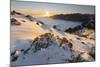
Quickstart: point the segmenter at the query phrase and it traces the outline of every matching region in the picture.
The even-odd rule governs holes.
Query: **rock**
[[[54,25],[53,28],[59,31],[61,31],[60,26],[58,25]]]
[[[29,53],[27,52],[32,48],[27,48],[29,49],[24,50],[23,53],[25,54]]]
[[[11,12],[11,15],[17,14],[18,15],[24,15],[14,10]]]
[[[12,62],[16,61],[18,58],[18,56],[12,56],[11,59]]]
[[[32,17],[33,16],[28,15],[24,16],[30,20],[30,21],[34,21],[36,19]]]
[[[68,47],[71,48],[73,47],[72,43],[69,42]]]
[[[22,20],[22,22],[27,22],[24,20]]]
[[[11,18],[11,25],[21,25],[21,23],[17,20],[15,18]]]
[[[41,21],[37,21],[37,23],[35,24],[39,25],[43,25],[45,24]]]
[[[85,42],[80,42],[83,44],[85,44]]]
[[[69,28],[65,30],[65,32],[74,33],[78,31],[83,29],[83,26],[79,25],[73,28]]]
[[[16,52],[17,51],[15,51],[11,53],[11,56],[14,56]]]
[[[90,22],[86,22],[82,24],[83,26],[89,29],[95,29],[95,22],[93,21],[88,21]]]
[[[19,53],[20,51],[16,49],[15,51],[11,53],[11,61],[13,61],[13,62],[17,60],[19,55]]]
[[[45,33],[45,34],[38,36],[40,37],[35,38],[33,42],[32,41],[32,46],[34,50],[35,48],[34,52],[37,52],[38,50],[45,49],[52,45],[53,43],[54,45],[53,34],[49,33]]]
[[[67,32],[72,33],[73,31],[73,29],[71,28],[66,29],[64,32]]]
[[[53,28],[56,29],[56,25],[54,25]]]
[[[60,42],[60,45],[59,46],[65,49],[72,49],[73,46],[72,43],[67,40],[68,39],[64,37],[62,38],[61,38],[59,42]]]
[[[91,56],[92,56],[92,57],[95,61],[95,47],[93,47],[90,52],[87,53]]]
[[[40,35],[40,38],[50,38],[51,39],[54,35],[50,33],[46,33],[42,35]]]
[[[35,51],[33,52],[35,52],[41,49],[41,48],[45,48],[45,49],[49,47],[49,46],[52,44],[47,41],[48,42],[42,42],[36,41],[38,42],[33,43],[35,47]]]

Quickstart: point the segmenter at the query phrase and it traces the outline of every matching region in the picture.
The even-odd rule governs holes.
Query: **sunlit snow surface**
[[[91,48],[95,46],[95,44],[94,40],[87,39],[83,37],[79,37],[79,36],[73,34],[65,33],[64,30],[70,27],[74,27],[81,24],[80,22],[65,21],[63,20],[57,20],[46,18],[36,18],[36,19],[41,21],[46,25],[40,26],[42,25],[37,25],[36,22],[38,21],[30,21],[26,18],[22,16],[18,17],[20,16],[11,16],[11,18],[15,18],[22,23],[20,24],[22,25],[17,26],[15,25],[11,25],[11,52],[12,52],[16,49],[25,49],[29,48],[31,44],[34,39],[34,38],[38,37],[38,36],[48,32],[50,32],[56,36],[58,35],[60,37],[66,37],[73,45],[73,50],[76,52],[72,53],[76,56],[81,52],[85,52],[86,53],[82,55],[83,58],[89,61],[93,61],[93,58],[89,57],[87,53],[87,52],[91,51]],[[32,50],[29,50],[29,53],[25,55],[19,51],[18,53],[18,57],[19,56],[17,60],[13,62],[11,62],[11,65],[29,65],[40,64],[57,63],[65,63],[68,61],[64,61],[69,58],[70,59],[72,55],[71,51],[69,50],[65,50],[57,45],[53,44],[51,46],[45,49],[42,49],[35,53],[32,52]],[[59,30],[53,28],[54,25],[57,25]],[[24,20],[27,22],[22,22],[22,20]],[[84,44],[80,42],[84,42],[86,44]],[[76,39],[79,38],[80,38],[80,40]]]

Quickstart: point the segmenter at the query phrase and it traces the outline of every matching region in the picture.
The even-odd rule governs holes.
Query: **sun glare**
[[[50,13],[48,11],[46,11],[45,16],[48,16],[46,17],[50,16]]]

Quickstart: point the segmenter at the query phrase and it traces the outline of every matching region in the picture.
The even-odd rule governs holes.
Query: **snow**
[[[14,48],[21,49],[25,49],[29,48],[31,43],[29,41],[25,41],[24,39],[24,41],[18,40],[16,42],[16,47]]]
[[[54,63],[61,63],[66,61],[64,59],[72,57],[71,56],[71,52],[70,51],[66,51],[63,49],[58,47],[58,45],[54,45],[50,46],[50,47],[46,49],[42,49],[39,51],[35,53],[31,52],[33,51],[31,49],[30,52],[24,56],[25,55],[22,55],[23,53],[19,56],[18,60],[14,62],[12,62],[12,65],[28,65],[37,64],[41,64]],[[24,60],[23,58],[24,57]]]
[[[16,50],[20,50],[16,52],[18,54],[18,58],[17,60],[13,62],[11,60],[11,64],[12,66],[21,65],[28,65],[41,64],[58,63],[65,63],[69,62],[64,60],[68,59],[72,59],[71,58],[72,55],[77,56],[79,56],[77,55],[83,52],[84,52],[86,53],[82,54],[82,58],[84,58],[84,59],[89,61],[93,61],[93,58],[89,57],[91,56],[87,53],[91,51],[91,48],[95,47],[95,41],[93,40],[91,40],[87,38],[81,37],[77,35],[66,33],[65,34],[64,30],[70,27],[74,27],[81,24],[80,22],[76,22],[60,20],[56,20],[48,18],[43,18],[37,17],[35,21],[29,21],[26,17],[17,15],[11,15],[11,18],[13,18],[17,19],[20,23],[21,21],[21,25],[17,26],[15,25],[11,25],[11,52],[14,52]],[[74,45],[73,46],[72,50],[74,50],[74,52],[73,52],[69,49],[64,49],[61,47],[59,47],[59,41],[54,44],[53,44],[47,48],[43,48],[40,50],[34,53],[32,49],[29,50],[28,54],[25,54],[21,51],[22,49],[27,50],[28,48],[32,48],[31,45],[33,40],[37,37],[45,33],[49,33],[47,32],[51,32],[55,37],[58,36],[61,38],[64,37],[70,42]],[[37,20],[43,21],[44,25],[38,25],[36,24]],[[59,30],[52,28],[55,25],[57,25],[57,28],[59,29],[61,30]],[[89,29],[88,32],[87,31],[82,34],[85,34],[87,32],[88,33],[92,32]],[[91,37],[95,36],[94,35],[94,33],[89,36]],[[26,22],[22,22],[23,19]],[[80,40],[78,39],[76,38],[80,38]],[[46,42],[45,40],[44,42]],[[85,43],[82,43],[83,42]]]
[[[64,30],[69,28],[70,26],[72,28],[76,26],[82,24],[79,22],[68,21],[56,19],[44,18],[39,17],[36,19],[43,21],[47,26],[52,27],[55,25],[57,25],[57,28],[61,30],[61,31],[65,31]]]

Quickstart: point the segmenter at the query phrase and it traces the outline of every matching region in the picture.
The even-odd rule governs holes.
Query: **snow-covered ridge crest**
[[[12,60],[10,61],[13,61],[12,64],[17,65],[23,65],[27,64],[25,65],[30,64],[36,64],[36,61],[37,60],[38,62],[38,64],[53,63],[58,63],[63,62],[61,63],[66,62],[82,62],[87,61],[91,61],[95,60],[93,59],[94,57],[90,54],[88,53],[90,52],[83,52],[80,50],[78,50],[74,49],[74,45],[75,47],[74,43],[71,42],[71,41],[64,37],[60,38],[59,36],[53,36],[55,35],[50,33],[46,33],[42,35],[41,35],[38,37],[37,37],[31,42],[29,47],[26,48],[28,49],[23,49],[17,50],[11,53],[12,54],[11,56]],[[39,57],[42,57],[41,61],[40,59],[38,60]],[[32,61],[34,62],[29,63],[27,62]],[[31,59],[29,58],[32,57],[33,59]],[[18,61],[22,61],[21,63]],[[93,51],[89,51],[92,52],[93,54]],[[77,45],[76,45],[77,47],[79,46]],[[34,59],[35,59],[37,59],[35,61]],[[17,60],[16,58],[17,56]]]

